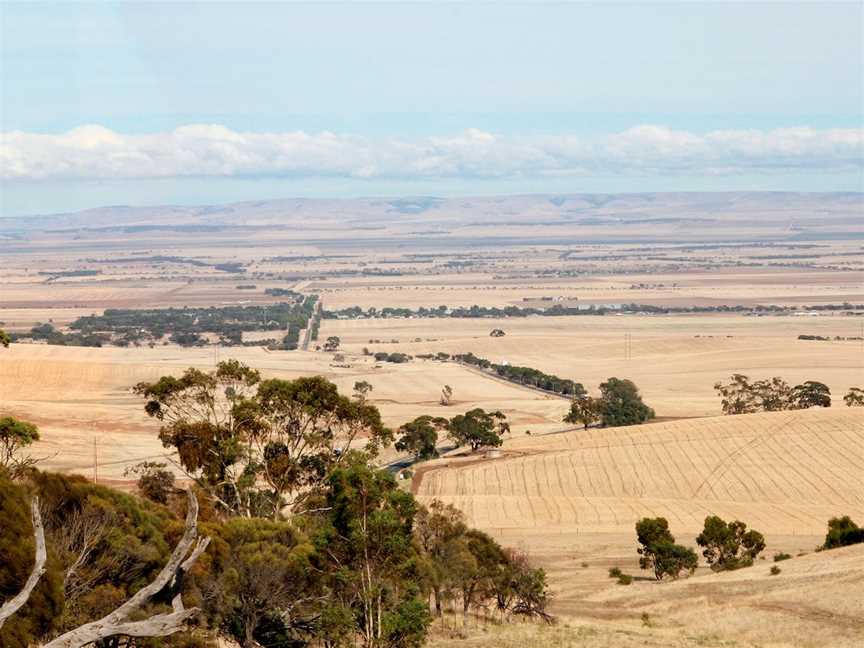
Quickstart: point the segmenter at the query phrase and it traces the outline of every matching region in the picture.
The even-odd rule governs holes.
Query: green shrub
[[[773,565],[770,570],[771,575],[778,575],[781,573],[781,569],[777,566]]]
[[[621,576],[622,572],[620,568],[616,567],[613,567],[609,569],[608,574],[609,572],[609,577],[613,578],[617,578]]]
[[[629,575],[621,573],[618,577],[617,581],[619,585],[630,585],[633,581],[633,577]]]
[[[773,558],[774,562],[779,562],[785,560],[791,559],[792,557],[790,554],[781,552],[779,552],[775,554]]]
[[[831,549],[859,543],[864,543],[864,528],[860,528],[848,515],[840,518],[831,518],[828,523],[828,532],[825,539],[824,548]]]

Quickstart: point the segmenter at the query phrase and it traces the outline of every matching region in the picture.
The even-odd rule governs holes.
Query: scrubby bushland
[[[40,473],[29,467],[13,480],[7,468],[0,468],[0,595],[5,601],[22,593],[32,604],[12,613],[3,630],[3,648],[47,647],[61,633],[72,632],[79,639],[61,645],[76,648],[95,641],[117,646],[117,636],[137,633],[136,645],[181,648],[210,645],[221,635],[246,648],[324,647],[415,648],[423,644],[434,612],[496,609],[501,614],[548,619],[546,573],[533,567],[525,554],[505,549],[486,534],[467,527],[461,512],[435,501],[425,509],[386,472],[371,465],[377,448],[391,440],[377,410],[365,399],[372,386],[357,383],[354,398],[344,397],[323,377],[263,381],[258,372],[236,361],[225,361],[209,372],[193,369],[134,387],[145,400],[145,411],[162,424],[158,434],[165,445],[174,449],[195,490],[186,504],[173,494],[172,478],[160,463],[138,465],[140,491],[162,505],[89,483],[83,478]],[[453,418],[455,432],[468,444],[504,428],[503,414],[474,410]],[[44,575],[36,571],[32,589],[25,584],[33,567],[34,546],[48,546]],[[193,636],[184,629],[200,607],[200,627]],[[44,511],[45,543],[37,528],[38,510]],[[113,610],[123,610],[121,616],[91,625]],[[198,518],[208,541],[196,544]],[[362,451],[351,447],[354,437],[366,439]],[[147,637],[164,636],[152,645]],[[41,507],[31,506],[36,495]]]
[[[167,469],[167,463],[144,461],[126,469],[123,475],[137,475],[136,485],[140,494],[147,499],[160,504],[167,504],[170,498],[176,491],[174,474]]]
[[[346,462],[331,469],[315,497],[317,507],[285,521],[242,516],[201,503],[201,526],[210,541],[202,555],[148,594],[147,600],[135,608],[137,617],[155,621],[140,627],[136,645],[181,648],[213,645],[220,636],[247,648],[321,647],[420,648],[435,613],[495,609],[502,615],[516,615],[551,620],[546,610],[548,595],[545,573],[533,567],[525,554],[500,547],[489,535],[468,528],[460,511],[434,500],[426,509],[397,486],[391,474],[373,468],[362,453],[352,452]],[[23,648],[44,644],[61,633],[73,631],[128,603],[170,563],[171,548],[189,533],[179,519],[186,507],[175,501],[174,510],[72,477],[31,472],[25,480],[13,481],[0,472],[0,552],[11,559],[0,562],[0,595],[6,599],[19,593],[32,565],[34,531],[27,512],[31,496],[38,495],[44,511],[49,556],[46,568],[28,597],[30,602],[8,620],[3,628],[3,648]],[[201,609],[194,635],[184,630],[195,609],[171,612],[170,602],[179,598]],[[166,636],[151,645],[145,627]],[[116,645],[117,635],[105,634],[105,645]]]

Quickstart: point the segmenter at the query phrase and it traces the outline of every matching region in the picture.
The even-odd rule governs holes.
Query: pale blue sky
[[[72,209],[108,203],[207,202],[300,195],[465,194],[531,192],[761,189],[862,190],[861,136],[864,95],[864,16],[861,2],[680,3],[314,3],[2,3],[2,49],[3,215]],[[218,130],[175,130],[202,124],[224,127]],[[637,130],[649,124],[666,130]]]

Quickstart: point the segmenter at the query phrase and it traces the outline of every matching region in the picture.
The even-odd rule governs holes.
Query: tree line
[[[583,385],[572,380],[558,377],[533,368],[506,364],[497,364],[468,352],[469,353],[451,355],[440,353],[435,358],[445,360],[449,359],[486,370],[491,370],[498,376],[508,381],[567,396],[580,397],[587,393]]]
[[[718,382],[713,386],[721,399],[721,406],[724,414],[731,415],[761,412],[806,409],[814,407],[830,407],[832,402],[830,388],[823,383],[816,381],[806,381],[798,385],[792,386],[779,376],[761,380],[752,381],[745,375],[736,373],[732,375],[727,383]],[[848,406],[864,406],[864,390],[852,386],[842,400]]]
[[[468,307],[449,307],[445,305],[413,309],[404,307],[370,307],[366,309],[356,306],[341,309],[324,311],[323,318],[328,319],[421,318],[514,318],[534,316],[602,316],[621,312],[655,314],[728,313],[774,314],[801,311],[811,312],[834,311],[864,311],[864,304],[854,304],[845,302],[840,304],[823,304],[798,306],[776,305],[720,305],[698,306],[660,306],[636,303],[622,304],[613,307],[591,304],[584,306],[568,306],[558,303],[548,307],[521,307],[512,305],[504,307],[495,307],[475,305]]]
[[[304,296],[287,290],[294,301],[267,305],[209,307],[205,308],[106,309],[103,314],[79,317],[70,324],[70,332],[64,334],[49,323],[36,325],[28,334],[12,335],[12,341],[25,337],[44,341],[49,344],[75,346],[98,346],[109,345],[124,346],[159,343],[167,334],[170,342],[188,347],[207,345],[205,334],[219,335],[218,343],[225,346],[254,345],[266,345],[273,349],[295,350],[299,343],[299,333],[315,318],[317,295]],[[273,331],[288,331],[280,338],[244,343],[242,339],[243,332],[260,330]]]

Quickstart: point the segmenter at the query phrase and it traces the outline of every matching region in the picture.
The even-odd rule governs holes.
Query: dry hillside
[[[550,529],[558,532],[630,532],[639,516],[666,515],[675,531],[697,534],[706,514],[743,519],[770,534],[817,534],[823,531],[827,518],[841,512],[864,518],[864,411],[842,407],[824,409],[684,420],[636,427],[591,430],[523,438],[507,443],[504,459],[478,461],[438,460],[419,476],[417,490],[422,499],[437,498],[453,503],[466,512],[473,523],[487,529]]]

